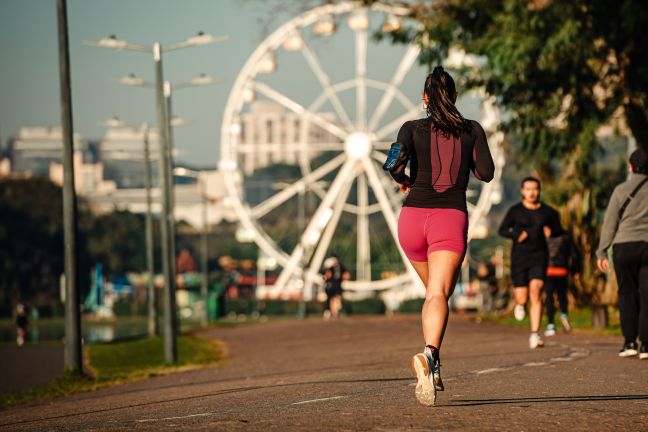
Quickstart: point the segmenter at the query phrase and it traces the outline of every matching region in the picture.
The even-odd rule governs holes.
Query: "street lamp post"
[[[162,63],[162,53],[187,47],[203,45],[227,38],[201,33],[182,42],[170,45],[164,50],[158,41],[151,46],[132,44],[116,38],[114,35],[97,41],[85,41],[86,45],[123,50],[152,53],[155,67],[155,80],[157,115],[160,149],[159,165],[160,169],[159,178],[161,189],[162,201],[161,234],[163,259],[162,264],[165,282],[164,293],[164,344],[165,360],[169,363],[177,363],[177,335],[178,331],[175,292],[176,279],[175,270],[175,254],[172,248],[173,244],[171,238],[173,219],[173,211],[171,197],[171,177],[169,157],[168,138],[167,134],[170,117],[166,111],[164,96],[164,83]]]
[[[77,263],[78,247],[76,239],[77,235],[77,214],[76,197],[74,185],[72,99],[71,95],[70,80],[69,47],[67,17],[67,0],[57,0],[57,7],[60,85],[64,173],[63,180],[64,257],[65,273],[65,368],[74,372],[83,372],[81,348],[80,313],[78,286],[78,270]]]
[[[157,308],[156,293],[154,283],[155,271],[154,267],[153,244],[152,201],[151,197],[152,181],[152,177],[150,163],[150,152],[149,127],[147,123],[144,124],[144,147],[145,169],[146,205],[146,215],[145,232],[147,249],[146,252],[147,268],[148,272],[147,285],[148,309],[148,323],[147,327],[149,336],[154,336],[159,334],[159,330],[157,318]]]

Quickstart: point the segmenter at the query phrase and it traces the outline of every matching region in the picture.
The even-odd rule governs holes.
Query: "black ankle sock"
[[[432,345],[426,345],[425,348],[430,350],[431,353],[433,358],[438,358],[439,356],[439,349],[436,347]]]

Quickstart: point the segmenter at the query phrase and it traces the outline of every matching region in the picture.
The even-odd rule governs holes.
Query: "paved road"
[[[60,375],[64,369],[64,348],[62,344],[53,342],[39,343],[28,343],[19,348],[16,344],[6,343],[0,344],[0,393],[32,388],[38,385],[45,384]]]
[[[447,390],[440,394],[435,407],[420,407],[414,397],[414,380],[409,371],[410,357],[421,345],[418,316],[404,316],[390,319],[380,317],[350,318],[333,323],[316,320],[274,322],[235,328],[210,330],[204,335],[225,340],[230,352],[229,365],[156,378],[0,412],[0,430],[162,430],[379,430],[648,430],[648,361],[617,358],[618,338],[575,335],[557,335],[544,349],[528,350],[526,331],[487,323],[477,324],[464,317],[452,316],[442,354],[443,372]]]

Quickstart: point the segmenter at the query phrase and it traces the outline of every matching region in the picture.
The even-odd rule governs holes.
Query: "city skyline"
[[[279,12],[274,2],[224,0],[216,2],[197,0],[186,2],[142,0],[135,2],[107,2],[91,1],[70,1],[69,6],[71,68],[75,132],[90,140],[102,139],[106,128],[97,123],[115,115],[131,124],[146,122],[156,125],[154,95],[150,89],[127,87],[118,83],[120,77],[133,73],[150,82],[153,78],[153,63],[150,57],[132,52],[101,49],[82,45],[84,40],[96,40],[113,34],[132,43],[151,44],[158,39],[163,44],[178,42],[201,31],[215,35],[229,35],[229,40],[164,55],[164,77],[174,83],[189,81],[203,72],[220,81],[216,85],[187,89],[174,96],[174,114],[186,119],[190,123],[175,130],[175,143],[179,153],[178,162],[208,168],[216,167],[222,114],[232,85],[244,63],[256,47],[269,33],[304,8],[297,3]],[[56,46],[55,2],[13,2],[0,4],[0,49],[4,54],[5,66],[0,74],[0,137],[3,149],[9,138],[17,135],[21,127],[59,126],[58,61]],[[315,83],[304,78],[292,70],[302,66],[303,59],[287,56],[280,65],[284,75],[272,82],[288,83],[295,94],[315,95],[319,89]],[[369,62],[370,71],[381,73],[382,65],[388,63],[387,74],[394,67],[404,48],[387,46],[375,51]],[[409,88],[408,97],[415,97],[424,74],[423,67],[415,66],[414,80],[403,85]],[[339,58],[339,69],[353,70],[353,57]],[[326,55],[327,41],[313,47]]]
[[[187,81],[205,72],[220,81],[215,85],[185,90],[174,97],[174,113],[188,120],[189,124],[175,129],[175,141],[180,153],[178,161],[211,168],[216,164],[221,115],[231,84],[246,58],[263,37],[263,32],[257,22],[269,4],[225,0],[216,2],[204,1],[183,2],[142,0],[135,2],[103,2],[93,1],[69,1],[70,44],[74,129],[86,139],[99,140],[105,135],[105,128],[97,123],[115,115],[132,124],[147,122],[156,126],[154,94],[150,89],[131,88],[118,84],[119,77],[133,73],[146,80],[153,81],[153,58],[135,53],[101,49],[82,45],[83,40],[94,40],[114,34],[133,43],[150,44],[158,40],[163,44],[179,42],[202,31],[216,35],[229,35],[229,40],[168,54],[165,60],[165,78],[174,83]],[[55,127],[60,125],[57,48],[56,43],[56,3],[41,1],[22,2],[15,1],[0,3],[0,48],[5,61],[0,77],[0,138],[3,150],[11,137],[17,136],[21,127]],[[231,20],[235,15],[241,20]]]

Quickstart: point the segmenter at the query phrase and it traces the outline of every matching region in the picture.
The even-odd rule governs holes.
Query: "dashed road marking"
[[[207,416],[214,415],[217,413],[211,412],[206,412],[208,413],[203,413],[193,414],[182,416],[177,416],[161,418],[157,418],[141,419],[135,421],[138,423],[152,422],[161,421],[174,420],[181,419],[185,419],[195,417],[202,417]]]
[[[339,399],[348,398],[348,396],[332,396],[334,397],[322,398],[317,399],[302,401],[293,403],[290,405],[298,405],[311,403],[320,402]]]

